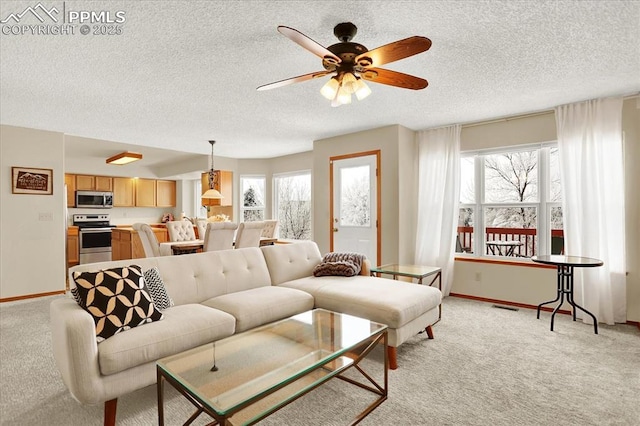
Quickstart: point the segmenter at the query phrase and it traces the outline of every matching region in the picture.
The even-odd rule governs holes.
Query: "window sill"
[[[551,265],[547,265],[536,263],[530,260],[506,260],[505,258],[501,258],[493,259],[485,257],[475,257],[459,256],[455,256],[454,261],[471,262],[491,264],[496,264],[514,266],[530,267],[534,268],[553,269],[557,268]]]

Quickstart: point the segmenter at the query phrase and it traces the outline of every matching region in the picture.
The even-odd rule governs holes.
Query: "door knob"
[[[338,228],[333,228],[333,232],[338,232]]]

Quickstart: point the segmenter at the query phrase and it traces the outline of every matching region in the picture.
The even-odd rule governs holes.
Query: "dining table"
[[[194,240],[167,242],[160,243],[160,255],[163,256],[173,255],[190,254],[203,250],[204,243],[204,239],[198,239]],[[270,237],[261,237],[259,244],[261,246],[272,245],[276,243],[278,239]]]
[[[195,240],[180,241],[166,242],[160,243],[160,255],[163,256],[183,254],[188,254],[195,253],[199,250],[203,250],[204,240],[202,239],[197,239]]]

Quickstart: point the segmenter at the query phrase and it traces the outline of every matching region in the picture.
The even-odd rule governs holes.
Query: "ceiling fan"
[[[370,50],[360,44],[351,42],[357,31],[357,27],[352,23],[348,22],[339,24],[334,27],[334,35],[341,41],[326,48],[295,29],[285,26],[278,26],[278,31],[282,34],[309,51],[322,58],[322,64],[325,70],[306,74],[260,86],[256,90],[268,90],[325,76],[330,74],[334,74],[321,90],[321,95],[332,101],[331,106],[338,106],[351,103],[351,95],[355,94],[358,100],[362,100],[372,92],[363,80],[408,89],[418,90],[426,88],[429,83],[424,79],[395,71],[379,68],[379,66],[412,56],[428,50],[431,46],[431,40],[425,37],[415,36],[404,39]]]

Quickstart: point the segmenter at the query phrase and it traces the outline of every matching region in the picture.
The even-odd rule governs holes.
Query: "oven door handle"
[[[79,230],[79,232],[84,233],[98,233],[111,232],[112,230],[112,228],[83,228]]]

